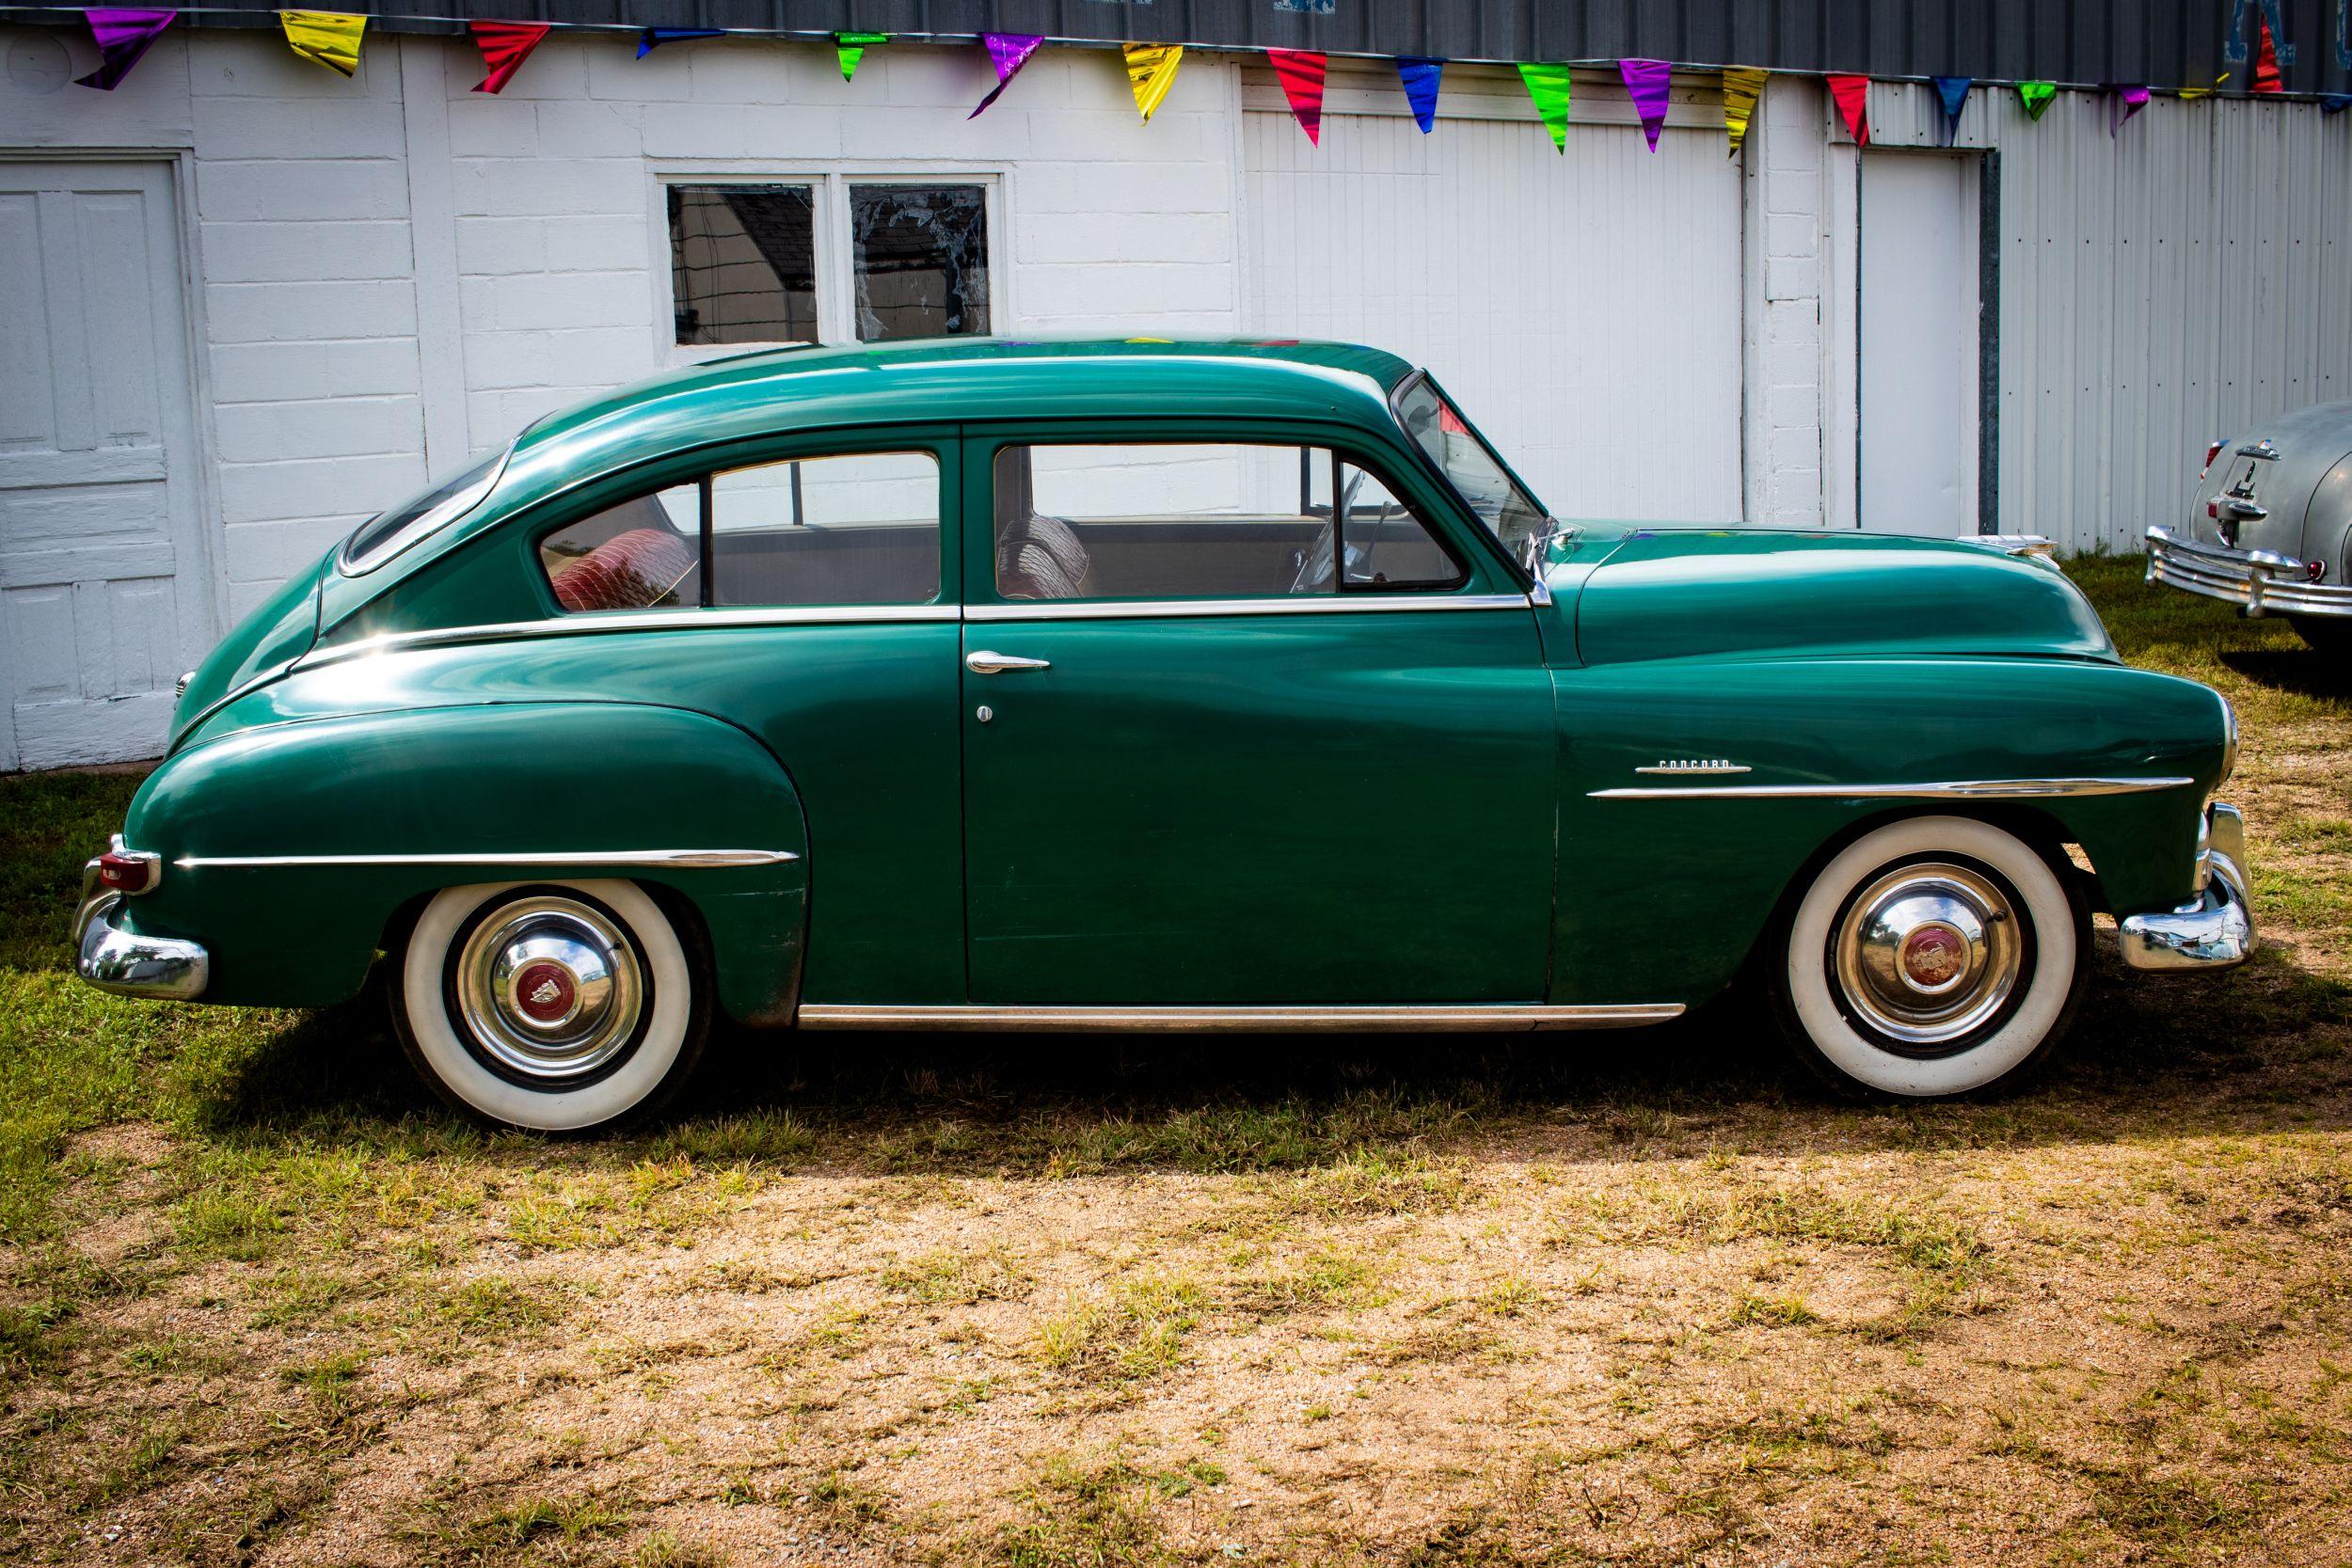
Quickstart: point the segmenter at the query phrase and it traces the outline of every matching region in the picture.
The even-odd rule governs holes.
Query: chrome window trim
[[[243,869],[330,866],[500,866],[569,868],[726,868],[781,864],[800,859],[796,852],[755,848],[703,848],[558,852],[466,852],[437,854],[346,854],[223,856],[187,855],[171,863],[184,869],[219,868]]]
[[[964,618],[971,622],[1255,616],[1314,613],[1392,612],[1425,610],[1530,610],[1531,596],[1523,593],[1497,594],[1429,594],[1354,593],[1281,598],[1168,600],[1086,600],[1016,601],[964,606]]]
[[[352,559],[351,542],[381,514],[373,515],[354,529],[335,549],[337,574],[350,579],[364,577],[378,570],[421,543],[476,512],[495,495],[524,435],[530,434],[528,428],[508,441],[479,494],[470,504],[428,528],[420,527],[432,514],[428,512],[411,522],[405,539],[396,534],[363,562]]]
[[[1409,1031],[1428,1029],[1541,1030],[1623,1027],[1669,1022],[1686,1012],[1682,1003],[1565,1006],[1533,1004],[1178,1006],[803,1004],[797,1011],[798,1023],[807,1028],[953,1029],[1054,1031],[1151,1029],[1184,1031]]]
[[[482,624],[388,633],[345,643],[314,647],[295,660],[294,669],[306,669],[351,658],[406,649],[552,637],[675,629],[706,629],[745,626],[896,624],[951,622],[959,620],[959,607],[949,604],[811,607],[731,607],[561,615],[537,620]]]
[[[1927,799],[1948,800],[2010,799],[2104,796],[2153,792],[2192,785],[2194,780],[2185,776],[2153,776],[1950,781],[1906,784],[1823,784],[1690,786],[1620,787],[1588,791],[1589,799]]]

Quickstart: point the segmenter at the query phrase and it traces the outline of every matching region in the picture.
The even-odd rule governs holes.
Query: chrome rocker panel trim
[[[1121,1030],[1276,1032],[1470,1030],[1522,1031],[1624,1027],[1668,1022],[1685,1013],[1682,1004],[1585,1006],[1510,1005],[1187,1006],[1005,1006],[961,1005],[805,1005],[798,1008],[798,1023],[811,1029],[1092,1031]]]
[[[199,998],[209,982],[209,953],[201,944],[189,941],[145,936],[121,930],[113,918],[127,895],[103,887],[98,880],[99,861],[93,859],[86,864],[82,897],[76,911],[72,938],[79,978],[99,990],[130,996],[185,1001]]]
[[[2306,562],[2276,552],[2228,548],[2182,538],[2164,527],[2151,527],[2145,531],[2149,546],[2145,580],[2238,604],[2250,619],[2279,612],[2316,616],[2352,617],[2352,585],[2310,581]]]
[[[748,848],[711,848],[559,852],[478,852],[437,854],[402,854],[183,856],[171,863],[180,868],[272,868],[310,866],[524,866],[560,869],[659,868],[724,868],[781,864],[800,859],[796,852]]]
[[[2186,776],[2156,776],[1955,781],[1905,784],[1830,784],[1620,787],[1590,791],[1587,798],[1672,800],[1712,799],[1919,799],[1943,800],[2023,799],[2119,795],[2153,792],[2191,785],[2195,782]]]
[[[2203,889],[2198,897],[2169,912],[2125,916],[2117,921],[2120,953],[2126,966],[2144,972],[2173,973],[2224,969],[2243,963],[2255,948],[2256,937],[2248,898],[2243,818],[2235,807],[2217,802],[2210,810],[2203,860]]]

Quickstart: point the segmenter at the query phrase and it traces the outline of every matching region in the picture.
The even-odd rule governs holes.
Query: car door
[[[966,427],[963,736],[969,992],[977,1005],[1229,1006],[1541,1001],[1545,997],[1555,853],[1555,730],[1549,676],[1526,597],[1399,452],[1371,453],[1316,427],[1243,432],[1107,423],[1038,430]]]

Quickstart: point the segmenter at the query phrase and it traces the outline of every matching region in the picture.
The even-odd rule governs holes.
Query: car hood
[[[332,551],[295,576],[245,617],[193,671],[173,712],[167,750],[176,749],[199,720],[235,692],[281,673],[312,646],[318,633],[320,585],[331,569]]]
[[[1626,529],[1571,599],[1578,655],[1586,665],[1694,657],[1884,654],[2011,655],[2115,660],[2113,645],[2090,603],[2055,563],[1977,544],[1867,534],[1637,527]]]

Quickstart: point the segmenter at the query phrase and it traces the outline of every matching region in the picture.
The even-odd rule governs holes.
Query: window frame
[[[748,160],[663,161],[649,171],[648,216],[660,263],[651,267],[657,362],[675,368],[736,355],[812,346],[793,341],[681,344],[675,341],[677,303],[669,252],[668,190],[674,186],[801,184],[812,187],[818,345],[856,345],[855,261],[849,191],[852,184],[975,184],[982,186],[989,257],[989,313],[993,335],[1006,335],[1018,319],[1012,303],[1009,207],[1012,173],[1007,163],[945,159],[881,159],[828,162],[821,165],[759,163]]]
[[[1107,617],[1130,607],[1137,613],[1166,613],[1169,605],[1252,605],[1269,613],[1443,607],[1446,601],[1480,602],[1502,594],[1524,608],[1525,587],[1493,563],[1496,551],[1465,535],[1465,529],[1484,530],[1459,515],[1459,499],[1431,484],[1428,472],[1404,450],[1391,451],[1358,427],[1306,420],[1261,420],[1243,426],[1229,420],[1160,420],[1147,422],[1131,420],[964,425],[964,459],[962,603],[968,607],[1003,607],[1003,611]],[[1406,506],[1462,573],[1459,581],[1445,587],[1335,584],[1333,592],[1259,600],[1186,596],[1039,600],[1006,598],[998,590],[995,575],[995,465],[1004,448],[1021,446],[1275,445],[1327,449],[1342,463],[1365,468]]]
[[[660,626],[777,622],[866,622],[954,614],[961,576],[962,452],[956,427],[932,424],[824,429],[683,450],[596,476],[535,504],[516,531],[524,570],[539,607],[539,619],[590,628],[601,621]],[[615,506],[688,483],[705,485],[707,517],[709,482],[719,473],[796,461],[895,452],[923,452],[938,464],[939,578],[929,598],[900,603],[860,602],[831,605],[688,605],[619,610],[569,610],[558,600],[540,551],[548,536]],[[710,557],[705,552],[698,562],[706,601],[708,597]]]

